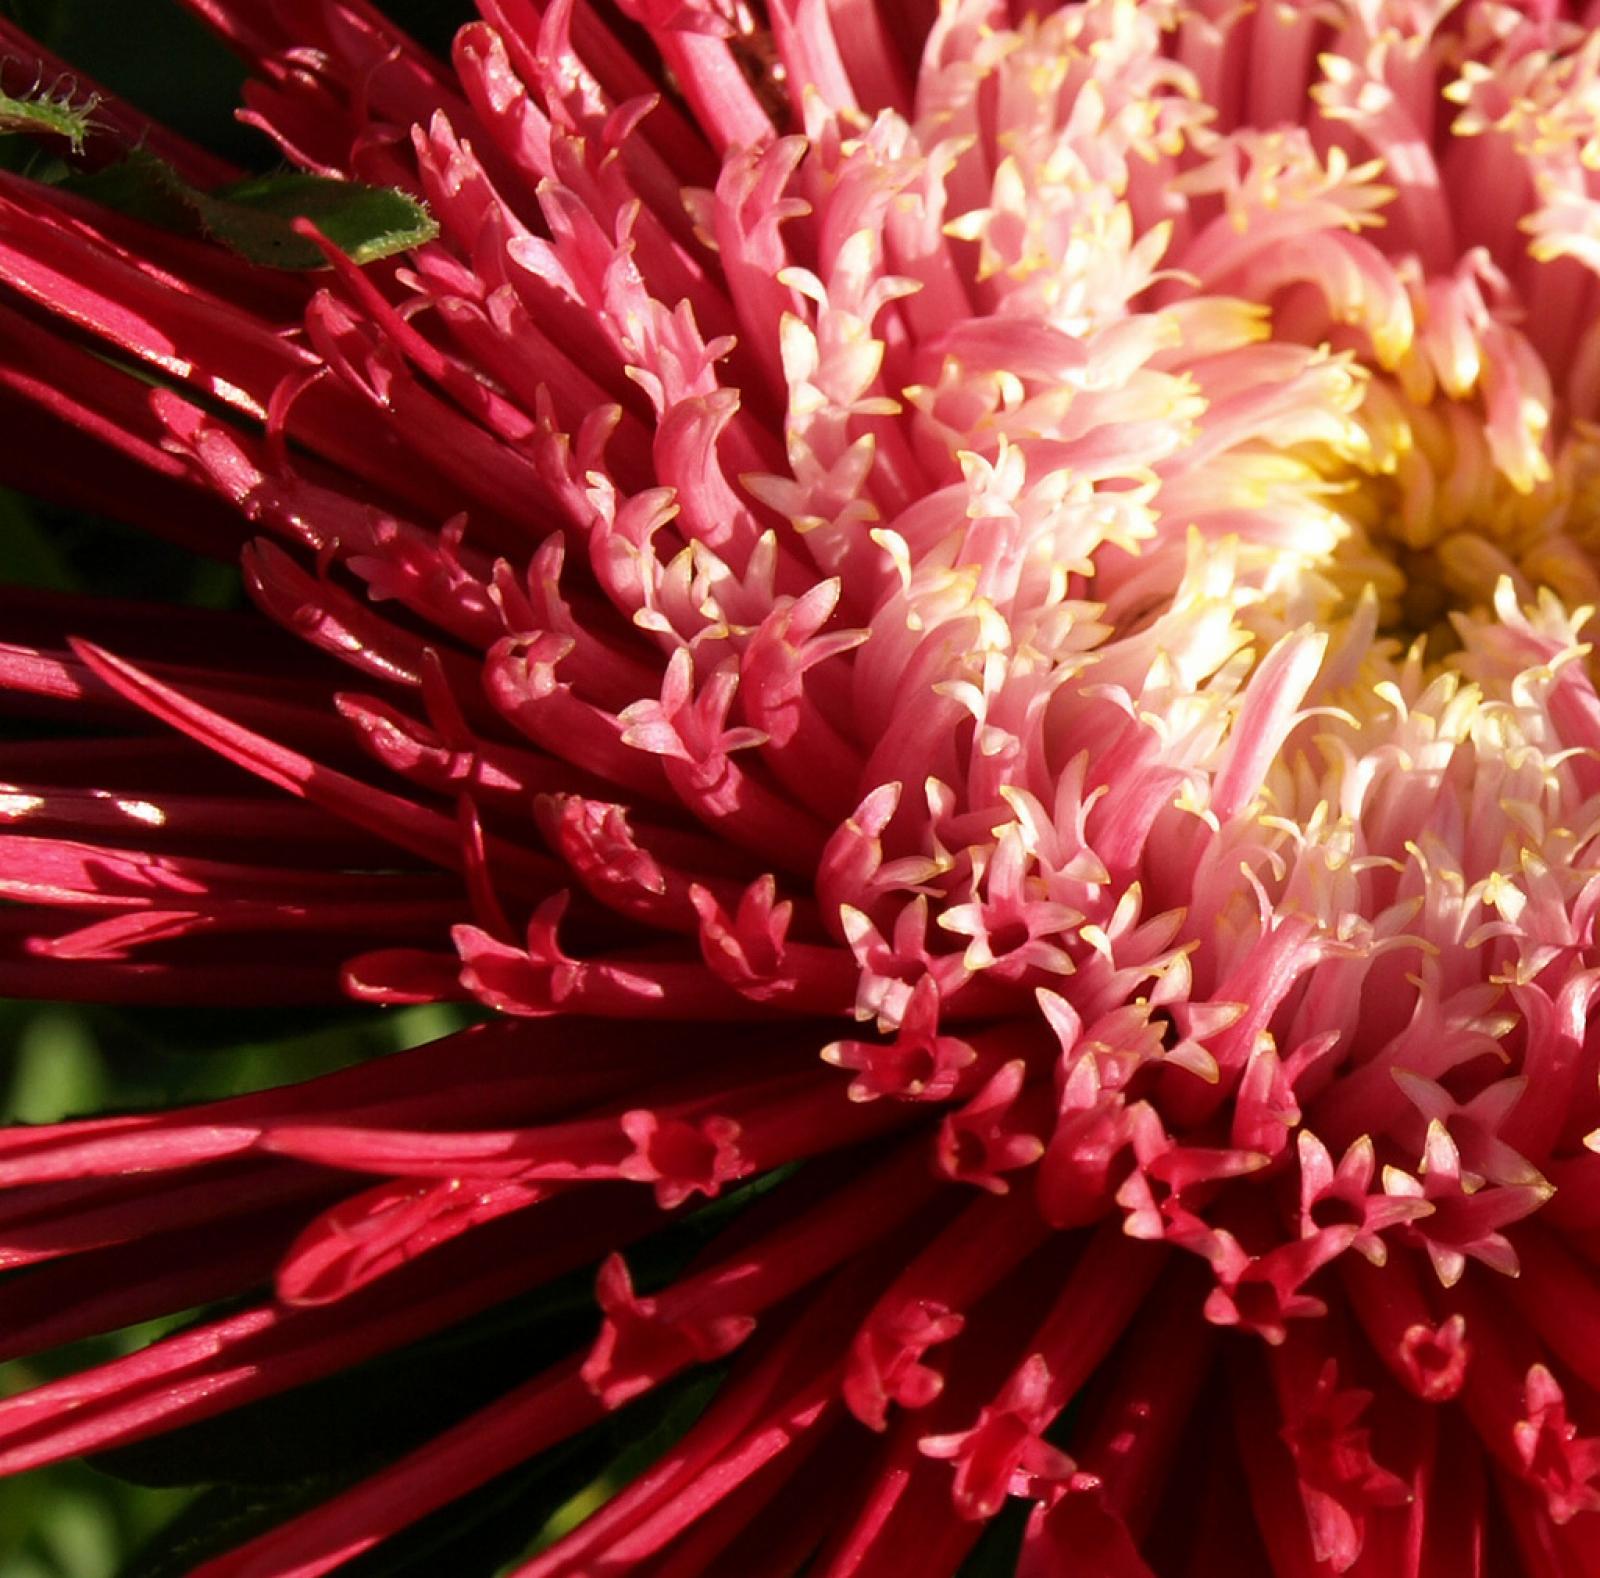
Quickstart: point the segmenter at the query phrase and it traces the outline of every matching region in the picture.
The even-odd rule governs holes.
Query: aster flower
[[[210,1578],[317,1574],[702,1366],[721,1384],[687,1431],[519,1574],[953,1574],[1007,1501],[1026,1510],[1021,1574],[1583,1574],[1600,1554],[1600,1044],[1596,1037],[1600,710],[1592,659],[1600,466],[1600,31],[1568,7],[1475,0],[911,5],[483,0],[445,67],[360,0],[188,1],[253,67],[245,114],[307,172],[411,192],[438,233],[364,267],[306,223],[322,272],[270,271],[206,219],[183,235],[71,188],[0,175],[0,390],[10,478],[242,563],[263,620],[12,599],[0,677],[13,710],[78,726],[7,753],[4,990],[127,1002],[469,1002],[486,1021],[448,1039],[318,1080],[184,1110],[82,1119],[0,1135],[3,1352],[16,1355],[227,1297],[232,1304],[132,1355],[0,1403],[0,1469],[134,1444],[387,1353],[571,1273],[594,1289],[570,1352],[394,1462],[198,1570]],[[100,169],[136,147],[209,202],[236,174],[102,96],[80,157]],[[42,82],[61,70],[8,25],[0,45]],[[666,1272],[650,1247],[678,1222],[697,1236]]]

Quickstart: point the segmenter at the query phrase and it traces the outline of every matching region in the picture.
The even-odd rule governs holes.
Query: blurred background
[[[4,1082],[3,1116],[6,1122],[44,1122],[109,1108],[122,1110],[223,1096],[307,1077],[377,1054],[416,1044],[457,1027],[454,1011],[430,1006],[386,1015],[229,1014],[208,1011],[140,1010],[136,1015],[94,1006],[0,1002],[0,1077]],[[188,1488],[160,1489],[137,1485],[80,1464],[69,1464],[0,1482],[0,1578],[117,1578],[131,1556],[195,1495]],[[49,1355],[0,1365],[0,1394],[9,1395],[47,1379],[131,1351],[182,1320],[150,1324]]]

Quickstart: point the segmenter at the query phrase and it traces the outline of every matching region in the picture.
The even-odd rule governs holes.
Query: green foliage
[[[188,192],[186,197],[208,234],[257,265],[299,269],[326,266],[320,249],[292,229],[294,220],[310,220],[324,237],[358,264],[374,262],[418,246],[436,236],[439,227],[424,208],[401,192],[292,172],[256,178],[211,195]]]
[[[0,91],[0,133],[25,133],[64,140],[74,153],[80,153],[90,129],[96,101],[92,96],[76,100],[69,89],[41,89],[31,93],[15,94]]]
[[[62,1006],[45,1006],[25,1019],[16,1043],[7,1117],[12,1122],[49,1123],[70,1115],[94,1112],[111,1096],[106,1066],[85,1016]]]
[[[362,265],[417,247],[437,235],[437,226],[423,205],[398,191],[291,170],[251,176],[217,190],[203,191],[188,183],[171,164],[146,148],[129,148],[124,158],[87,172],[51,160],[21,161],[29,174],[156,226],[212,239],[259,266],[301,270],[327,266],[321,248],[295,230],[297,221],[310,221],[328,242]],[[36,84],[21,92],[0,68],[0,138],[20,134],[65,146],[79,156],[93,127],[97,95],[80,92],[71,78],[52,85]],[[43,37],[57,32],[73,42],[81,31],[76,6],[20,7]]]
[[[115,1485],[89,1469],[73,1464],[44,1474],[0,1482],[0,1578],[124,1578],[124,1551],[143,1542],[189,1500],[188,1492],[150,1491]]]
[[[401,192],[293,171],[259,176],[208,194],[186,183],[170,165],[147,150],[137,150],[120,163],[87,175],[67,177],[62,183],[78,194],[159,227],[213,239],[260,267],[311,269],[328,266],[320,248],[293,228],[297,220],[311,221],[326,239],[360,265],[374,262],[423,244],[437,235],[437,225],[423,206]]]
[[[198,21],[173,0],[0,0],[0,11],[88,79],[95,79],[176,131],[251,169],[276,158],[276,152],[260,133],[233,120],[244,78],[244,66]],[[8,74],[8,86],[19,86]]]

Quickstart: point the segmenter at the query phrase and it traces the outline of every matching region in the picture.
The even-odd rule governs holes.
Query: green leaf
[[[157,227],[195,235],[203,233],[200,223],[187,197],[192,190],[166,161],[144,149],[137,149],[121,161],[87,173],[74,172],[57,183],[65,189],[111,209]]]
[[[294,220],[306,218],[331,242],[358,264],[370,263],[419,246],[437,235],[438,227],[425,208],[399,191],[293,172],[255,178],[209,196],[191,191],[188,198],[208,233],[254,263],[277,267],[305,269],[325,266],[321,251],[311,242],[293,233]]]
[[[58,137],[67,141],[74,153],[80,152],[92,125],[91,117],[97,101],[92,97],[75,104],[68,93],[43,91],[30,95],[16,96],[0,91],[0,133],[23,133]]]
[[[0,11],[60,59],[178,133],[248,169],[269,167],[277,152],[260,132],[233,119],[246,75],[244,66],[193,13],[197,9],[166,0],[0,0]]]
[[[213,239],[259,266],[300,270],[326,267],[326,258],[314,242],[294,232],[294,221],[305,218],[357,264],[367,264],[419,246],[438,234],[438,225],[423,206],[400,191],[295,172],[283,172],[254,178],[209,194],[190,186],[168,163],[146,150],[138,150],[118,164],[90,174],[72,176],[62,183],[75,193],[159,227]]]

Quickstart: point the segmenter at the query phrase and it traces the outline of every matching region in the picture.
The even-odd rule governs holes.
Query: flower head
[[[0,400],[38,441],[12,476],[242,562],[263,621],[35,604],[0,667],[11,700],[100,731],[39,743],[4,791],[7,990],[141,1001],[467,1001],[487,1022],[417,1051],[213,1106],[16,1130],[0,1138],[7,1263],[29,1265],[7,1351],[19,1352],[273,1283],[271,1292],[128,1358],[0,1403],[0,1468],[131,1442],[382,1353],[579,1267],[600,1266],[588,1341],[477,1415],[203,1573],[318,1573],[698,1364],[726,1367],[716,1399],[662,1458],[520,1573],[699,1572],[952,1573],[1009,1497],[1031,1503],[1021,1571],[1054,1572],[1091,1550],[1106,1572],[1476,1572],[1505,1543],[1524,1572],[1576,1571],[1600,1538],[1597,1210],[1600,742],[1593,653],[1600,490],[1600,32],[1561,5],[1086,1],[1050,10],[959,0],[921,9],[483,0],[444,67],[361,0],[189,1],[254,67],[246,115],[307,171],[410,192],[438,230],[364,267],[307,220],[291,231],[324,270],[269,272],[211,222],[180,236],[65,187],[0,175]],[[106,98],[81,157],[102,166],[141,139],[204,221],[230,173]],[[688,1265],[644,1287],[632,1247],[696,1212],[708,1236]],[[1255,1535],[1194,1512],[1200,1461],[1254,1508]]]

